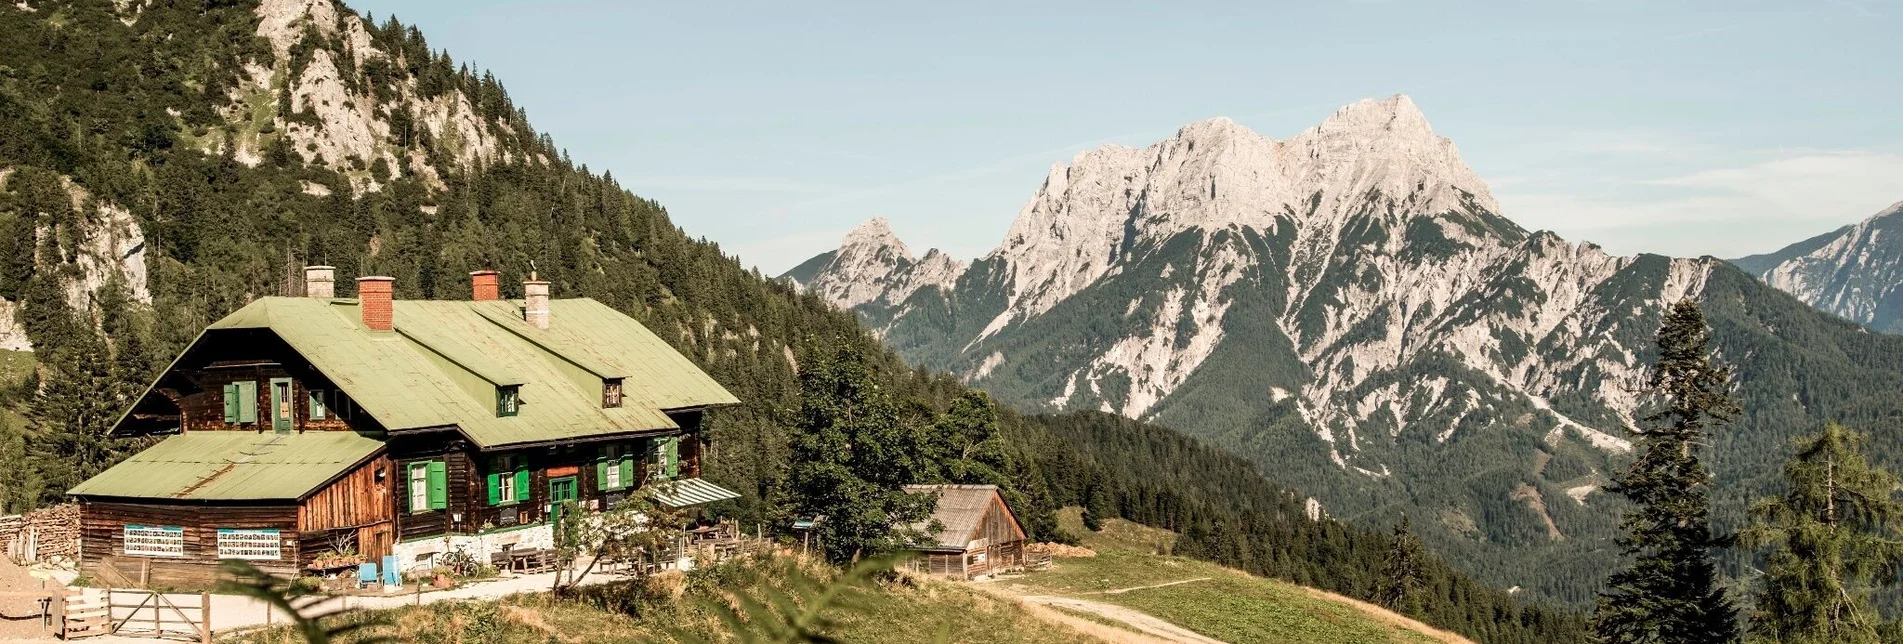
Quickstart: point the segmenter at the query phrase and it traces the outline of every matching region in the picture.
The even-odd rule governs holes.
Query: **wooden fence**
[[[147,590],[106,588],[102,591],[67,599],[64,614],[66,639],[112,634],[121,636],[176,640],[212,644],[210,593],[161,593]]]

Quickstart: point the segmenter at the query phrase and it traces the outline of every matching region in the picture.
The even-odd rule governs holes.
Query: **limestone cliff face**
[[[1737,259],[1734,263],[1773,286],[1791,294],[1817,308],[1886,333],[1903,333],[1903,202],[1899,202],[1860,222],[1792,245],[1773,253]]]
[[[239,80],[214,107],[220,121],[182,129],[179,141],[210,154],[226,154],[251,167],[263,162],[272,145],[282,146],[292,162],[329,168],[341,177],[336,186],[305,180],[301,190],[315,196],[354,195],[380,190],[391,177],[416,177],[439,189],[444,175],[480,164],[514,161],[524,134],[502,117],[483,119],[474,105],[479,99],[456,87],[428,86],[412,72],[406,52],[381,49],[362,19],[333,0],[261,0],[252,12],[257,21],[254,33],[268,44],[268,50],[217,64],[240,71]],[[64,247],[36,261],[61,275],[68,302],[75,310],[88,310],[108,282],[124,285],[127,302],[150,303],[145,262],[145,236],[137,217],[122,205],[94,198],[69,178],[63,178],[77,211],[86,213],[78,231],[58,235]],[[16,304],[0,298],[0,349],[29,350],[33,347],[16,319]],[[147,2],[118,2],[115,9],[122,23],[135,25],[147,9]],[[29,2],[0,11],[37,11]],[[0,188],[12,170],[0,168]]]
[[[350,186],[322,186],[316,189],[379,190],[382,186],[371,169],[380,162],[393,175],[413,174],[439,186],[445,169],[434,166],[419,133],[451,150],[436,161],[466,168],[473,164],[510,159],[511,153],[500,141],[517,133],[501,119],[485,121],[477,116],[472,97],[460,90],[431,93],[414,76],[390,74],[387,70],[407,68],[406,54],[378,49],[361,18],[339,8],[333,0],[263,0],[256,9],[259,22],[256,33],[271,44],[272,58],[242,61],[245,82],[231,90],[221,111],[234,127],[228,140],[217,136],[204,142],[209,152],[231,145],[238,160],[253,166],[263,160],[264,146],[280,135],[302,162],[324,165],[347,176]]]

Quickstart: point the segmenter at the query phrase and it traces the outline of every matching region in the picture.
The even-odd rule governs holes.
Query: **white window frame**
[[[619,445],[609,445],[605,447],[606,453],[605,460],[606,464],[605,471],[606,489],[619,489],[626,486],[628,482],[621,480],[621,473],[620,460],[622,456],[623,447]]]
[[[515,457],[511,455],[499,457],[497,477],[499,502],[504,503],[518,502],[526,499],[517,497],[519,492],[516,488],[516,476]]]
[[[282,556],[282,542],[279,531],[275,529],[248,529],[220,528],[217,532],[217,550],[219,559],[265,560],[280,560]]]
[[[429,495],[429,478],[428,469],[429,461],[417,461],[409,464],[406,469],[409,501],[409,511],[413,513],[426,511],[430,508]]]
[[[125,524],[122,529],[122,552],[128,556],[185,557],[183,530],[181,526],[148,526],[132,524]]]

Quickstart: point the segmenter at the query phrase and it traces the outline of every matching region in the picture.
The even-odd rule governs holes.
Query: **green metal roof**
[[[725,500],[740,498],[740,494],[699,478],[688,478],[679,480],[650,484],[655,491],[655,500],[670,507],[682,508]]]
[[[94,497],[123,497],[204,501],[297,500],[380,451],[384,442],[349,432],[309,432],[297,434],[260,433],[245,431],[204,431],[172,436],[67,491],[70,495]]]
[[[698,367],[634,319],[588,298],[551,300],[551,329],[539,329],[521,319],[521,302],[397,300],[393,304],[394,332],[374,332],[363,326],[357,300],[269,297],[256,300],[209,326],[194,346],[227,329],[268,329],[293,348],[390,431],[455,426],[483,448],[603,435],[679,428],[663,411],[738,403],[737,399]],[[520,409],[515,416],[497,417],[494,386],[519,386]],[[602,379],[623,379],[624,402],[620,408],[601,408]]]

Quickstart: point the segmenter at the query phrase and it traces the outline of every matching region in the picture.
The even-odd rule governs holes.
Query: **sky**
[[[994,249],[1051,164],[1106,143],[1146,147],[1194,121],[1224,115],[1270,138],[1287,139],[1352,101],[1407,93],[1487,183],[1511,220],[1616,252],[1733,257],[1768,251],[1870,216],[1903,198],[1903,0],[1552,1],[1124,2],[506,2],[495,0],[346,0],[354,9],[420,26],[432,46],[496,75],[535,125],[575,160],[666,206],[677,224],[772,275],[837,246],[843,234],[868,217],[884,216],[916,254],[934,246],[965,259]]]

